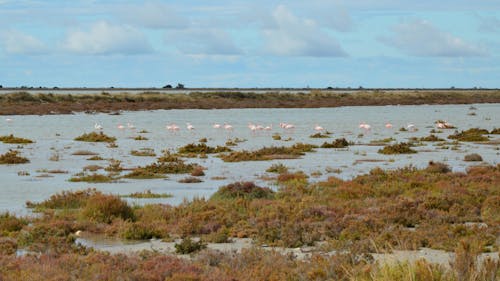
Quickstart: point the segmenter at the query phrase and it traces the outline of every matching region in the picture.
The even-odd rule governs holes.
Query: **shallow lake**
[[[22,156],[30,159],[31,163],[20,165],[0,165],[0,210],[26,214],[25,201],[41,201],[62,190],[73,190],[94,187],[105,192],[125,194],[147,190],[157,193],[171,193],[173,198],[153,199],[129,199],[133,203],[141,204],[152,202],[175,204],[194,197],[208,197],[221,186],[236,181],[254,181],[261,185],[273,187],[273,182],[260,179],[271,174],[264,171],[275,163],[282,163],[293,170],[316,174],[310,181],[323,180],[330,176],[348,179],[367,172],[377,166],[388,170],[411,165],[424,168],[430,160],[448,163],[454,171],[464,171],[468,165],[478,165],[478,162],[463,162],[465,154],[476,153],[481,155],[485,164],[498,164],[500,159],[498,144],[460,143],[458,150],[437,148],[435,141],[415,148],[419,153],[408,155],[383,155],[376,152],[383,146],[369,145],[371,141],[393,137],[398,143],[412,137],[428,136],[435,127],[434,122],[439,119],[447,120],[461,130],[478,127],[490,130],[500,126],[500,104],[475,104],[472,110],[470,105],[369,106],[305,109],[239,109],[217,110],[167,110],[123,112],[119,115],[98,114],[92,115],[80,113],[71,115],[19,116],[4,116],[0,121],[0,135],[12,134],[16,136],[32,139],[36,143],[20,146],[0,143],[0,155],[11,149],[20,149]],[[166,149],[174,152],[177,148],[206,137],[210,146],[223,145],[229,139],[237,138],[247,140],[232,149],[239,150],[250,150],[268,146],[289,146],[298,142],[317,144],[343,137],[356,144],[346,149],[319,149],[299,159],[230,163],[226,163],[211,154],[207,159],[187,158],[187,163],[198,163],[207,169],[201,183],[182,184],[177,181],[188,175],[169,175],[168,179],[140,180],[123,179],[119,182],[98,184],[69,182],[68,179],[88,165],[108,166],[108,161],[87,161],[88,156],[71,155],[76,151],[85,150],[97,153],[104,158],[121,160],[124,168],[132,168],[154,162],[156,157],[139,157],[130,155],[130,151],[145,148],[153,148],[157,154]],[[93,132],[95,123],[101,124],[105,133],[116,137],[118,148],[108,148],[106,144],[78,142],[73,139],[85,132]],[[311,139],[316,123],[332,133],[328,139]],[[271,131],[252,132],[248,127],[248,122],[274,127]],[[213,129],[213,123],[231,124],[235,130]],[[400,132],[398,128],[405,127],[410,123],[419,129],[415,132]],[[293,123],[296,129],[285,131],[279,127],[280,122]],[[175,122],[181,129],[177,132],[168,132],[164,126]],[[139,141],[133,139],[142,129],[149,132],[141,134],[149,140]],[[359,128],[360,121],[371,125],[371,131],[365,131]],[[444,130],[436,136],[445,138],[456,130]],[[290,142],[271,138],[274,133],[279,133],[283,139],[291,138]],[[64,170],[67,174],[47,174],[46,170]],[[188,121],[196,128],[191,131],[185,129]],[[388,130],[384,125],[389,121],[394,127]],[[126,123],[133,123],[135,130],[128,129]],[[59,155],[59,161],[48,160],[55,155]],[[491,140],[498,140],[500,135],[491,135]],[[126,126],[123,130],[116,128],[120,124]],[[223,180],[213,180],[212,177],[223,177]]]

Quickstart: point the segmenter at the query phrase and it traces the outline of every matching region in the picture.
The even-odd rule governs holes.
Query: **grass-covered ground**
[[[192,92],[185,94],[176,93],[144,92],[139,94],[117,93],[85,94],[66,94],[62,93],[52,94],[19,92],[0,94],[0,115],[45,114],[62,114],[87,111],[98,112],[109,112],[121,110],[185,109],[264,108],[308,108],[350,106],[385,105],[454,104],[487,103],[500,103],[500,90],[403,90],[395,91],[373,90],[361,90],[345,92],[322,90],[313,90],[307,93],[275,92],[260,93],[252,92]]]
[[[43,202],[27,204],[42,215],[32,218],[17,217],[9,214],[0,215],[0,277],[4,280],[157,280],[498,280],[500,276],[500,265],[498,261],[485,260],[480,267],[476,258],[479,252],[499,252],[500,222],[500,165],[469,168],[467,173],[451,173],[443,163],[432,163],[428,168],[419,170],[411,167],[388,171],[377,168],[366,174],[347,181],[332,177],[323,182],[309,183],[305,174],[284,172],[277,177],[278,188],[274,190],[258,186],[251,182],[230,184],[222,187],[210,198],[187,201],[177,206],[160,205],[131,206],[119,197],[94,190],[57,193]],[[316,246],[327,252],[336,251],[335,255],[313,255],[310,259],[298,260],[288,255],[257,249],[247,249],[237,254],[226,254],[205,250],[187,260],[148,251],[137,255],[107,255],[74,245],[75,234],[78,230],[128,239],[142,239],[157,238],[168,240],[185,237],[199,237],[204,241],[226,241],[232,237],[250,237],[258,245],[293,247]],[[449,267],[434,265],[424,261],[387,265],[374,263],[369,253],[397,250],[415,250],[424,247],[455,252],[456,257]],[[27,250],[30,254],[18,258],[14,254],[17,249]]]

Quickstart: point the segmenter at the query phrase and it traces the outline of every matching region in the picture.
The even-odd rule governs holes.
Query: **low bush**
[[[464,156],[464,161],[483,161],[483,159],[480,154],[475,153],[471,153],[473,154],[468,154]]]
[[[224,146],[211,147],[203,143],[196,144],[192,143],[179,148],[178,151],[179,154],[211,154],[215,153],[228,152],[233,151],[229,148]]]
[[[9,151],[2,155],[0,155],[0,164],[22,164],[31,162],[27,158],[19,156],[19,153],[21,152],[14,150],[9,150]]]
[[[281,163],[270,165],[272,166],[267,169],[266,168],[266,172],[273,173],[277,173],[279,174],[288,172],[288,167]]]
[[[330,143],[326,142],[325,142],[319,147],[324,148],[344,148],[349,146],[349,142],[344,138],[339,138],[341,139],[334,139],[336,140]]]
[[[379,150],[378,149],[378,153],[385,154],[411,154],[416,153],[418,152],[412,149],[411,148],[410,144],[406,143],[402,142],[404,143],[400,143],[392,145],[385,146],[385,147]]]
[[[176,250],[176,253],[181,254],[189,254],[200,251],[201,250],[206,248],[206,244],[205,244],[200,240],[195,242],[195,241],[188,237],[185,237],[181,242],[174,245]]]
[[[112,143],[116,141],[116,138],[107,135],[102,132],[96,133],[97,132],[92,132],[90,133],[84,133],[84,134],[80,136],[75,138],[76,141],[91,142],[103,142]]]
[[[247,199],[269,198],[273,198],[274,193],[271,189],[267,188],[260,187],[256,185],[252,182],[236,182],[219,188],[219,190],[211,196],[210,200],[227,200],[240,198]]]
[[[4,143],[11,144],[29,144],[33,143],[33,141],[29,139],[24,138],[16,137],[11,134],[7,136],[0,136],[0,141]]]
[[[483,129],[476,128],[472,128],[465,131],[461,131],[461,132],[456,131],[453,135],[448,136],[449,139],[454,139],[459,141],[472,142],[478,142],[487,141],[490,139],[487,137],[483,135],[489,133],[487,130]]]
[[[134,220],[134,213],[131,207],[124,201],[120,199],[120,197],[112,195],[108,195],[100,193],[96,193],[87,200],[86,205],[82,208],[81,214],[84,218],[94,222],[105,223],[109,224],[115,219],[119,218],[125,220]]]

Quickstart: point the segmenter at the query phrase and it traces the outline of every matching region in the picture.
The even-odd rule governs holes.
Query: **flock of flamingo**
[[[253,133],[261,131],[266,131],[268,132],[273,131],[273,125],[266,125],[256,124],[249,122],[247,128]],[[219,130],[224,130],[231,133],[234,129],[233,125],[226,123],[214,123],[210,126],[214,129]],[[295,124],[282,122],[278,125],[283,131],[288,132],[292,132],[296,128]],[[180,131],[182,127],[175,123],[171,123],[165,126],[166,130],[173,133]],[[437,121],[435,126],[439,129],[443,129],[454,128],[454,126],[448,122],[444,121]],[[127,129],[131,130],[135,130],[136,127],[131,123],[127,123],[126,126],[118,123],[117,127],[119,130],[123,130]],[[372,127],[371,125],[365,122],[361,122],[358,127],[366,132],[371,131]],[[311,128],[315,131],[320,133],[326,131],[324,127],[316,124]],[[418,130],[414,124],[409,123],[405,128],[407,131],[414,132]],[[185,126],[186,131],[192,131],[197,130],[195,126],[188,122]],[[94,125],[94,129],[99,131],[103,130],[103,125],[96,123]],[[387,129],[391,129],[394,127],[392,123],[387,123],[383,126]]]
[[[247,128],[253,133],[260,131],[266,131],[268,132],[273,130],[272,124],[264,126],[260,124],[256,124],[249,122]],[[213,123],[211,128],[218,130],[224,130],[230,132],[232,132],[234,129],[233,125],[226,123],[221,124],[219,123]],[[446,129],[455,128],[452,124],[446,121],[439,120],[434,123],[438,129]],[[287,132],[293,131],[297,126],[291,123],[282,122],[278,124],[280,128]],[[181,127],[175,123],[171,123],[165,126],[167,131],[172,132],[177,132],[181,130]],[[131,123],[127,123],[126,125],[120,124],[117,125],[117,129],[122,130],[128,129],[130,130],[134,130],[137,128]],[[364,121],[359,124],[359,128],[367,132],[371,131],[372,126]],[[417,127],[413,124],[409,123],[406,127],[406,130],[413,132],[418,131]],[[321,132],[326,131],[325,128],[317,124],[315,124],[312,129],[317,132]],[[104,128],[102,125],[96,122],[94,125],[94,129],[101,132]],[[188,122],[185,127],[189,131],[193,131],[197,128]],[[383,126],[387,129],[392,129],[394,124],[387,123]],[[5,118],[5,122],[9,123],[13,122],[13,118]]]

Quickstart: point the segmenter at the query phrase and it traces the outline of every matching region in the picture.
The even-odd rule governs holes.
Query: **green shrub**
[[[483,161],[483,159],[480,155],[476,153],[472,153],[472,154],[465,155],[464,157],[464,161]]]
[[[348,141],[344,138],[339,138],[341,139],[334,139],[336,140],[331,143],[325,142],[319,147],[324,148],[344,148],[348,146],[350,146],[349,145]]]
[[[378,151],[378,153],[385,154],[411,154],[416,153],[418,152],[410,148],[410,144],[406,143],[397,143],[399,144],[390,145],[386,146]]]
[[[108,136],[102,132],[96,133],[97,132],[92,132],[90,133],[86,133],[80,136],[75,138],[76,141],[93,142],[106,142],[111,143],[117,140],[115,139],[117,138]]]
[[[176,253],[181,254],[188,254],[196,252],[206,248],[206,244],[204,244],[201,240],[196,242],[190,238],[186,236],[180,243],[176,244],[175,245]]]
[[[16,137],[11,134],[12,135],[4,136],[0,136],[0,141],[9,144],[28,144],[33,143],[33,141],[29,139]]]
[[[489,133],[487,130],[483,129],[476,128],[472,128],[465,131],[458,132],[454,132],[456,133],[447,137],[450,139],[454,139],[459,141],[472,142],[478,142],[487,141],[490,139],[487,137],[483,135]]]
[[[118,196],[101,194],[102,193],[97,193],[87,200],[87,202],[81,213],[83,217],[90,220],[95,222],[106,223],[111,223],[114,219],[119,218],[126,220],[134,220],[134,214],[132,209],[125,201],[121,200]]]
[[[22,164],[31,162],[28,159],[24,157],[18,156],[20,152],[18,151],[13,150],[9,150],[9,151],[2,155],[0,155],[0,164]]]
[[[224,200],[240,198],[248,199],[269,198],[273,198],[274,193],[271,189],[267,188],[260,187],[256,185],[252,182],[236,182],[219,188],[217,192],[212,195],[211,200]]]

